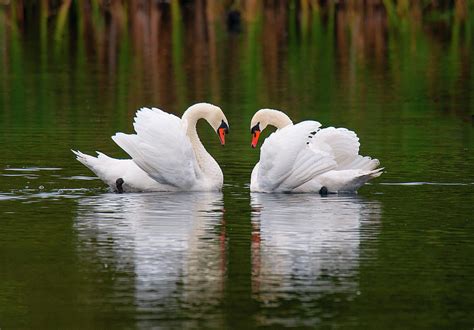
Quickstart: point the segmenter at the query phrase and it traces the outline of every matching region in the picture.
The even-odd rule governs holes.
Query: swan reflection
[[[121,297],[132,296],[137,309],[143,311],[150,311],[160,306],[215,301],[221,296],[225,263],[221,249],[220,229],[223,213],[223,201],[221,193],[152,193],[148,194],[110,194],[80,199],[75,226],[79,240],[78,247],[89,268],[98,269],[98,265],[91,265],[91,260],[100,263],[100,267],[107,268],[114,279],[112,288],[107,292],[113,292]]]
[[[365,200],[357,196],[332,196],[324,198],[318,195],[302,194],[263,194],[255,193],[251,195],[253,235],[252,246],[253,271],[252,278],[253,293],[256,300],[278,307],[278,300],[297,299],[301,305],[313,302],[326,294],[336,294],[341,293],[344,299],[351,299],[357,294],[358,288],[357,276],[359,267],[361,239],[364,226],[377,227],[380,217],[380,206],[378,202]]]

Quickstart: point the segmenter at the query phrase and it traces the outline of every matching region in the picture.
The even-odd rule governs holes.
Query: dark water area
[[[95,1],[34,2],[27,6],[22,2],[0,3],[0,328],[151,328],[237,328],[274,327],[443,328],[472,329],[474,325],[474,55],[474,28],[472,4],[460,0],[437,11],[391,8],[390,1],[372,2],[361,10],[356,4],[315,6],[313,2],[244,1],[234,9],[219,2],[176,2],[134,7],[135,0],[127,7],[115,2],[105,9]],[[72,155],[70,148],[92,154],[97,150],[118,158],[128,157],[109,137],[117,132],[133,133],[133,115],[138,108],[152,105],[180,116],[189,105],[203,101],[220,105],[231,123],[224,148],[206,123],[198,123],[201,140],[223,169],[225,181],[222,193],[172,193],[114,194]],[[263,107],[283,110],[296,122],[312,118],[326,126],[345,127],[359,134],[362,154],[378,158],[387,171],[352,195],[258,194],[249,192],[250,173],[259,157],[259,150],[250,148],[249,122],[254,112]]]

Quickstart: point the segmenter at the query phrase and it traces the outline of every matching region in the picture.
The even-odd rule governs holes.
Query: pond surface
[[[292,11],[265,10],[243,22],[240,30],[229,32],[224,22],[199,21],[188,9],[163,9],[158,23],[146,18],[122,29],[113,18],[94,24],[92,33],[77,17],[66,23],[64,35],[51,22],[37,30],[36,20],[17,26],[0,9],[0,328],[32,327],[37,328],[163,327],[248,328],[262,326],[408,328],[433,327],[471,329],[474,325],[474,135],[472,120],[474,105],[474,40],[445,26],[444,33],[406,21],[403,30],[388,26],[386,16],[361,17],[341,11],[332,17],[313,15],[309,21],[296,22]],[[198,129],[203,142],[224,170],[225,182],[223,193],[175,193],[113,194],[85,167],[75,160],[70,148],[93,154],[97,149],[113,157],[127,157],[109,137],[118,131],[131,133],[134,113],[141,106],[156,106],[180,116],[187,106],[204,100],[220,105],[230,122],[230,132],[224,149],[208,125],[200,122]],[[293,120],[316,119],[325,126],[348,127],[359,134],[362,154],[378,158],[387,171],[354,195],[254,194],[249,192],[250,173],[260,153],[250,148],[249,120],[254,112],[263,106],[284,110]]]

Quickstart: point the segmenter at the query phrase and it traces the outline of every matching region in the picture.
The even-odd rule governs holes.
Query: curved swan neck
[[[262,131],[266,126],[270,125],[275,127],[278,129],[291,125],[293,125],[293,123],[289,117],[284,113],[280,111],[272,109],[260,109],[254,116],[253,122],[259,122]]]
[[[199,103],[188,108],[181,117],[186,131],[186,134],[190,140],[195,154],[196,159],[202,171],[208,175],[215,177],[219,181],[223,181],[222,172],[219,166],[212,156],[207,151],[198,136],[196,126],[198,119],[206,119],[209,123],[215,110],[213,105],[205,103]]]
[[[195,127],[198,120],[201,119],[207,119],[211,116],[213,111],[214,111],[215,106],[212,105],[207,103],[199,103],[192,106],[191,106],[184,112],[182,116],[182,120],[187,122],[188,126],[188,129],[193,126]]]
[[[187,109],[182,115],[182,119],[185,125],[186,133],[190,140],[196,155],[199,153],[203,153],[208,154],[199,138],[196,128],[197,121],[208,116],[210,111],[210,107],[206,104],[201,103],[192,106]]]

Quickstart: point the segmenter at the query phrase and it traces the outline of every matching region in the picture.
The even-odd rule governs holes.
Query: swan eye
[[[225,134],[228,134],[229,133],[229,129],[228,125],[223,121],[225,120],[222,120],[221,124],[217,130],[218,134],[220,130],[220,129],[224,129]]]
[[[251,134],[255,135],[255,132],[258,131],[260,132],[261,131],[259,125],[260,123],[258,122],[255,126],[251,128]]]

